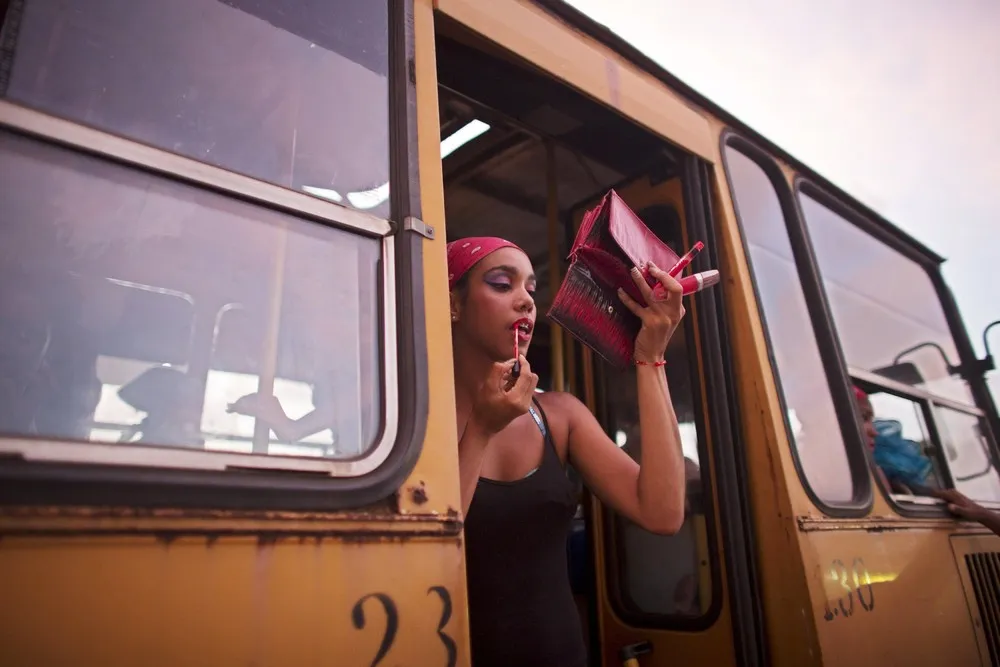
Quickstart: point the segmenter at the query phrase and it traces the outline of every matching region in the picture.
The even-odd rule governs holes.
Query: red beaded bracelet
[[[666,361],[662,360],[653,362],[648,362],[639,360],[635,360],[635,365],[645,366],[662,367],[666,365]]]

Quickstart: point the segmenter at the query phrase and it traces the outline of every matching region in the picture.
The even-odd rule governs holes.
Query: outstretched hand
[[[528,411],[539,377],[532,372],[526,358],[520,354],[520,373],[516,379],[513,376],[514,359],[501,363],[494,363],[490,373],[480,386],[473,407],[472,418],[480,428],[490,435],[495,434],[502,430],[513,420]]]
[[[636,360],[649,363],[663,360],[667,345],[685,313],[683,302],[683,291],[679,282],[665,271],[649,262],[648,271],[660,284],[652,289],[635,266],[630,273],[648,306],[644,307],[631,298],[623,289],[618,289],[619,297],[630,311],[640,318],[642,325],[635,343],[634,356]]]
[[[992,512],[979,505],[960,492],[954,489],[931,490],[931,495],[947,502],[949,511],[961,517],[976,521],[980,521]]]
[[[949,511],[960,517],[980,523],[1000,536],[1000,513],[992,511],[980,505],[955,489],[948,489],[938,490],[930,490],[931,495],[947,502]]]

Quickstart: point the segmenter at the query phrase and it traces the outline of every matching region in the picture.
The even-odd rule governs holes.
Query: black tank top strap
[[[547,419],[537,399],[533,398],[532,403],[529,407],[529,413],[535,422],[544,439],[547,443],[550,439]]]
[[[549,426],[549,419],[537,398],[532,397],[531,401],[531,405],[528,410],[542,434],[542,438],[545,442],[545,447],[551,455],[554,455],[562,468],[562,461],[559,457],[559,453],[556,449],[556,444],[552,437],[552,430]]]
[[[529,412],[542,434],[546,452],[543,456],[543,464],[547,457],[551,455],[561,470],[566,471],[566,465],[560,458],[553,439],[546,414],[537,398],[533,398],[532,404],[529,408]]]

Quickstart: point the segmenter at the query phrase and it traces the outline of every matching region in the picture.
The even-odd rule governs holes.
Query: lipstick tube
[[[687,276],[678,280],[685,296],[699,292],[720,282],[721,278],[718,270],[713,269]]]

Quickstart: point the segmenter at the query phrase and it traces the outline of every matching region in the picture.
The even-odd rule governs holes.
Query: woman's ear
[[[450,304],[451,322],[458,322],[460,315],[460,301],[456,292],[452,291],[450,294]]]

